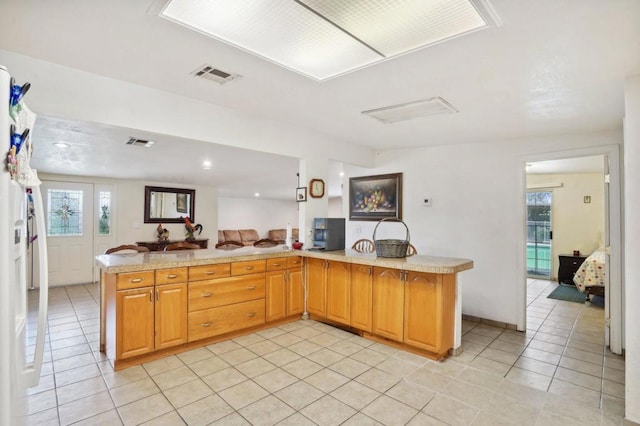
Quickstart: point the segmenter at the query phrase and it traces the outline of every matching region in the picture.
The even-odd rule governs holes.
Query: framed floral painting
[[[391,218],[402,219],[402,173],[389,174],[350,178],[349,189],[349,220],[374,221],[378,221],[384,218]]]

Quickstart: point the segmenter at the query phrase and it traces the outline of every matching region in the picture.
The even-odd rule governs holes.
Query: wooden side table
[[[147,247],[151,251],[164,251],[164,248],[168,245],[186,240],[167,240],[161,241],[155,240],[157,241],[135,242],[139,246]],[[194,240],[190,240],[189,242],[199,245],[203,249],[208,248],[208,239],[196,239]]]

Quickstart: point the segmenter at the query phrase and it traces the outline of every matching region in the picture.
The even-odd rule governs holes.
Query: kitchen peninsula
[[[399,259],[379,258],[374,254],[362,254],[351,250],[326,252],[296,251],[277,246],[270,248],[246,247],[230,251],[213,249],[147,253],[101,255],[96,258],[101,271],[101,348],[113,361],[116,369],[154,359],[299,319],[301,315],[351,331],[367,338],[437,359],[444,358],[451,349],[459,347],[461,316],[456,273],[473,268],[472,260],[426,256],[415,256]]]

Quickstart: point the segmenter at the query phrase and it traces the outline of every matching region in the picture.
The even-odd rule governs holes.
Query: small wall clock
[[[325,192],[325,182],[321,179],[313,179],[310,181],[309,188],[309,193],[311,197],[316,198],[321,198],[324,196]]]

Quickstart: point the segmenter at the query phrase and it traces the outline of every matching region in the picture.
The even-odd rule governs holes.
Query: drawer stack
[[[188,314],[188,341],[191,342],[265,323],[265,282],[266,260],[259,260],[189,267]]]

